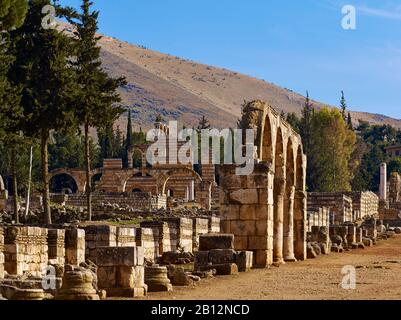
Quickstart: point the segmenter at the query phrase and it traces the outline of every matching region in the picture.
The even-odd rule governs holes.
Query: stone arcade
[[[276,263],[306,259],[306,196],[305,187],[306,165],[306,157],[303,152],[301,138],[280,116],[274,109],[261,101],[255,101],[245,105],[242,122],[244,129],[254,129],[256,140],[247,142],[256,145],[255,168],[253,174],[246,176],[235,176],[235,166],[223,166],[221,173],[221,204],[222,232],[231,233],[235,235],[235,249],[254,251],[255,266],[264,267]]]

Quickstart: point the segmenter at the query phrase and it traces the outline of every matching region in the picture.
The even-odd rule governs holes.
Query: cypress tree
[[[73,54],[73,40],[55,29],[43,29],[42,24],[42,8],[50,4],[50,0],[30,0],[28,12],[23,25],[18,29],[11,32],[14,45],[13,51],[16,59],[11,68],[12,81],[14,85],[22,87],[21,97],[21,106],[23,107],[24,119],[23,127],[27,135],[40,138],[41,146],[43,197],[45,224],[51,224],[51,219],[48,174],[48,143],[51,130],[67,130],[75,125],[73,103],[76,99],[76,77],[71,65]],[[57,13],[60,14],[60,8],[57,8]]]
[[[131,110],[129,110],[128,113],[128,119],[126,135],[125,148],[124,159],[124,163],[125,167],[128,167],[129,159],[128,160],[129,153],[133,146],[133,138],[132,121],[132,117]]]
[[[28,9],[27,0],[2,0],[0,3],[0,30],[9,30],[15,28],[17,28],[21,26],[23,22]]]
[[[75,43],[76,47],[76,60],[73,64],[77,74],[77,82],[80,88],[75,112],[80,124],[84,125],[86,182],[87,208],[89,219],[90,221],[92,217],[92,209],[91,200],[92,196],[91,175],[91,164],[89,128],[94,127],[98,128],[108,123],[113,123],[118,117],[122,113],[123,109],[115,106],[114,104],[121,101],[120,97],[116,90],[126,83],[124,78],[113,79],[102,68],[100,57],[101,48],[98,46],[98,42],[101,38],[96,34],[98,30],[98,21],[99,11],[91,11],[93,2],[87,0],[83,0],[80,14],[71,8],[68,8],[69,12],[67,19],[76,29],[74,33],[76,39]]]
[[[347,121],[346,109],[347,109],[346,99],[345,98],[344,91],[341,91],[341,96],[342,94],[340,102],[341,113],[344,120],[345,121]]]

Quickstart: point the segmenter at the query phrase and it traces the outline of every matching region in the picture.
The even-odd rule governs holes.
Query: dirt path
[[[361,249],[341,254],[333,253],[327,256],[321,256],[316,259],[307,261],[287,264],[278,268],[260,269],[234,276],[218,277],[213,279],[203,280],[195,286],[183,288],[175,287],[173,292],[165,293],[150,293],[146,299],[153,300],[194,300],[201,299],[214,300],[218,299],[227,300],[237,299],[244,300],[248,299],[263,300],[306,299],[401,299],[401,235],[389,240],[382,241],[374,248]],[[357,284],[355,290],[346,290],[341,288],[340,284],[343,278],[341,271],[346,264],[356,267]]]

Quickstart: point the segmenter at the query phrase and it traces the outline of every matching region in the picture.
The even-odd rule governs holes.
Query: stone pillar
[[[147,287],[144,282],[144,248],[140,247],[98,247],[96,250],[97,262],[98,288],[106,290],[108,296],[113,297],[141,297],[147,294]]]
[[[64,265],[65,263],[65,230],[59,229],[49,229],[48,232],[48,255],[49,263],[53,264]]]
[[[285,179],[275,178],[274,185],[274,230],[273,255],[273,259],[275,263],[284,263],[283,252],[283,231],[284,209],[285,182],[286,183]]]
[[[226,165],[222,167],[221,174],[220,210],[221,218],[221,228],[223,233],[235,234],[235,250],[253,251],[254,263],[255,267],[267,267],[273,263],[273,183],[274,175],[269,164],[259,163],[255,163],[254,172],[247,176],[236,176],[235,165]]]
[[[114,247],[117,246],[117,227],[108,225],[93,225],[85,227],[85,244],[86,248],[85,253],[85,258],[92,260],[94,263],[96,259],[96,248],[99,247],[110,246]]]
[[[4,253],[3,255],[4,247],[4,232],[2,228],[0,228],[0,279],[3,279],[4,277]]]
[[[193,179],[191,182],[190,180],[189,189],[189,201],[194,201],[195,199],[195,182]]]
[[[76,228],[71,229],[67,229],[65,233],[65,240],[66,260],[66,264],[78,266],[80,263],[85,262],[85,230]]]
[[[307,193],[303,191],[298,190],[295,192],[294,215],[294,252],[296,260],[306,260],[307,256],[306,235],[306,228],[307,206]]]
[[[383,201],[387,201],[387,165],[386,163],[382,163],[380,166],[380,188],[379,186],[380,200]]]
[[[295,190],[295,186],[291,187],[288,195],[288,199],[286,199],[287,212],[287,216],[284,218],[287,220],[285,224],[284,237],[284,261],[296,261],[294,254],[294,206]]]

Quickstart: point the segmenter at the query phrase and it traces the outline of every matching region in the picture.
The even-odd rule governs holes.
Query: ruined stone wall
[[[325,192],[321,193],[315,192],[310,192],[307,199],[308,207],[308,211],[313,211],[318,212],[319,208],[326,207],[330,209],[332,216],[331,218],[333,223],[343,223],[348,221],[352,221],[353,217],[353,202],[351,197],[347,196],[343,193],[333,193]]]
[[[4,232],[2,228],[0,226],[0,279],[3,279],[4,277],[4,252],[3,254],[4,248]]]
[[[330,209],[325,207],[323,208],[319,208],[319,212],[308,212],[307,217],[307,231],[310,232],[312,231],[312,227],[329,227],[330,223]]]
[[[180,247],[185,252],[192,252],[193,248],[193,238],[192,240],[193,232],[193,223],[191,219],[189,218],[168,218],[164,220],[174,225],[177,231],[176,235],[177,241],[177,247]]]
[[[159,257],[165,252],[176,252],[178,243],[177,238],[177,228],[176,224],[172,222],[158,221],[144,221],[139,225],[143,228],[148,228],[155,229],[154,235],[158,232],[159,240]]]
[[[43,228],[33,227],[7,227],[5,231],[5,244],[4,248],[5,262],[4,266],[6,271],[10,274],[21,275],[28,273],[34,276],[41,276],[46,269],[48,264],[48,246],[47,242],[48,230]]]
[[[65,263],[65,256],[66,252],[65,247],[65,230],[59,229],[49,229],[48,232],[48,255],[49,263],[53,264],[64,265]]]
[[[371,192],[349,192],[344,194],[351,197],[353,206],[353,211],[358,211],[359,213],[358,217],[361,219],[366,218],[364,217],[377,214],[379,209],[379,197],[375,193]]]
[[[146,228],[142,227],[136,229],[136,246],[144,248],[144,256],[148,261],[156,262],[159,256],[160,256],[159,251],[160,253],[159,246],[160,241],[159,238],[159,228]]]
[[[166,208],[166,201],[167,201],[165,196],[154,196],[147,193],[126,193],[122,194],[110,193],[93,193],[92,198],[92,202],[95,214],[108,213],[96,208],[96,207],[106,203],[117,204],[120,206],[129,206],[137,210],[156,210],[162,208]],[[76,194],[72,195],[68,195],[66,203],[67,205],[79,207],[86,207],[86,196],[83,194]]]
[[[231,167],[225,166],[222,170],[220,180],[222,187],[220,211],[222,220],[221,225],[223,233],[234,234],[234,246],[236,250],[247,250],[254,251],[255,265],[264,267],[273,263],[273,202],[271,185],[272,174],[267,172],[261,166],[257,166],[253,174],[248,176],[236,176],[234,171],[236,167]]]

